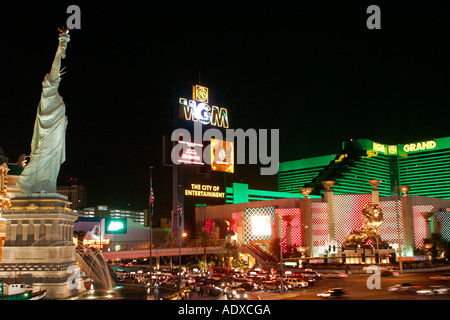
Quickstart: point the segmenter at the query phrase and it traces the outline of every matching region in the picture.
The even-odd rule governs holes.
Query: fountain
[[[108,290],[114,288],[120,281],[117,277],[114,272],[109,266],[100,251],[87,248],[82,249],[84,250],[77,250],[77,263],[81,265],[81,270],[85,272],[87,277],[93,279],[93,283],[96,288],[100,289],[104,289]]]

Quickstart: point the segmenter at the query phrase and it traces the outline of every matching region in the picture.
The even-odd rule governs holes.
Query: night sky
[[[60,176],[76,178],[88,188],[88,205],[106,204],[112,207],[142,210],[148,205],[149,166],[153,164],[157,216],[170,216],[171,168],[161,166],[161,135],[171,131],[172,84],[176,81],[198,83],[200,74],[201,84],[222,93],[228,110],[231,128],[280,129],[280,162],[340,152],[342,141],[352,138],[365,138],[389,144],[413,142],[450,135],[448,120],[450,78],[449,11],[437,2],[398,1],[396,5],[382,2],[349,1],[344,4],[329,1],[306,5],[300,1],[253,5],[234,2],[214,5],[197,2],[152,2],[145,6],[138,2],[98,2],[92,3],[59,1],[53,4],[3,4],[0,30],[2,65],[0,146],[13,163],[21,153],[29,153],[36,110],[40,98],[42,77],[49,71],[58,43],[58,26],[65,26],[67,18],[66,8],[73,3],[81,7],[81,30],[70,30],[71,39],[63,65],[68,68],[60,85],[60,93],[65,101],[69,123],[66,134],[66,162],[61,166]],[[251,189],[277,190],[276,176],[259,176],[259,165],[236,168],[236,174],[227,180],[249,183]],[[372,3],[381,7],[381,30],[368,30],[366,9]]]

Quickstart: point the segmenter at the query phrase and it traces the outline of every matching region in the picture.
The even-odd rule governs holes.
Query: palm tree
[[[280,238],[275,238],[270,241],[269,249],[269,253],[278,261],[280,260]]]
[[[175,243],[175,239],[173,233],[170,232],[167,236],[164,243],[164,247],[169,248],[173,247]]]
[[[230,258],[233,254],[234,257],[237,253],[237,246],[235,243],[227,242],[226,242],[222,248],[220,253],[219,254],[222,258],[226,258],[227,259],[227,263],[226,267],[230,267]],[[225,262],[224,260],[223,265],[225,268]]]
[[[202,229],[202,231],[198,233],[197,237],[195,240],[195,245],[204,249],[204,265],[206,270],[207,264],[207,257],[206,248],[209,246],[214,245],[215,241],[211,235],[212,234],[208,233],[205,229]]]
[[[447,256],[450,251],[450,243],[444,239],[443,240],[442,235],[436,233],[432,233],[431,238],[425,239],[424,240],[424,249],[425,247],[424,253],[428,254],[431,256],[432,264],[434,265],[439,261],[437,260],[448,258],[448,256]],[[425,245],[429,244],[429,246],[428,247]]]
[[[173,234],[174,233],[169,233],[166,238],[164,243],[164,247],[168,248],[172,248],[174,246],[175,240]],[[169,256],[169,262],[170,268],[172,271],[173,265],[173,257],[171,256]]]

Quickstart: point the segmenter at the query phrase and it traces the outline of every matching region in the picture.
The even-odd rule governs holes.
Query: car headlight
[[[240,298],[240,295],[238,294],[236,294],[236,298]]]

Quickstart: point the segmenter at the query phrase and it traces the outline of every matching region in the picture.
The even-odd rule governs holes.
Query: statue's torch
[[[65,28],[58,28],[58,29],[60,32],[59,36],[59,40],[61,48],[61,58],[64,59],[66,55],[67,44],[70,40],[69,31],[69,29]]]

